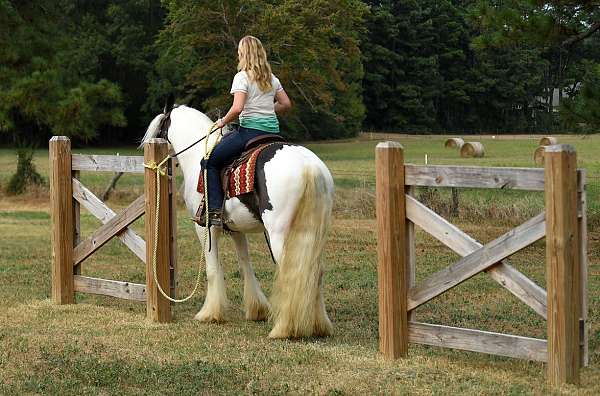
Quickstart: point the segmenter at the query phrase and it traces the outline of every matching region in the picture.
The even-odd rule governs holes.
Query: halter
[[[160,123],[159,128],[160,128],[157,137],[167,140],[170,145],[173,146],[171,142],[168,137],[168,131],[170,127],[171,123],[171,111],[179,106],[175,105],[169,110],[164,113],[164,116]],[[184,149],[172,155],[169,155],[170,158],[174,158],[183,153],[189,149],[202,141],[208,137],[214,132],[223,128],[215,128],[215,124],[213,124],[208,134],[207,134]]]

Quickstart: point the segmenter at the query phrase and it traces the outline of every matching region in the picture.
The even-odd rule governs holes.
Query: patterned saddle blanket
[[[276,141],[272,141],[251,147],[244,152],[221,172],[222,187],[226,199],[249,193],[254,191],[254,183],[256,171],[256,162],[261,152],[268,147],[283,142],[278,139]],[[202,170],[198,178],[197,191],[203,195],[201,202],[196,214],[196,218],[201,219],[204,211],[206,203],[204,197],[204,170]]]
[[[254,191],[254,178],[256,175],[256,162],[261,152],[269,146],[280,143],[285,143],[285,141],[280,135],[263,135],[250,140],[246,145],[246,149],[239,158],[235,160],[221,172],[221,186],[225,195],[225,199],[236,197],[240,195],[250,193]],[[204,171],[203,169],[198,177],[198,185],[196,189],[199,193],[204,195]],[[206,201],[203,199],[200,203],[194,220],[198,222],[204,212]]]

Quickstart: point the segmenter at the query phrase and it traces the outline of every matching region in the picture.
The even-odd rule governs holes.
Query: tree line
[[[273,69],[295,104],[293,112],[281,118],[283,134],[298,140],[352,137],[362,130],[429,133],[448,132],[493,132],[594,131],[600,124],[600,5],[597,1],[487,0],[243,0],[112,0],[0,0],[0,120],[1,142],[22,145],[45,142],[50,135],[64,134],[92,144],[135,143],[154,115],[161,111],[166,97],[174,92],[178,102],[193,106],[215,118],[226,112],[231,101],[229,89],[237,64],[237,40],[249,33],[260,38],[266,46]]]

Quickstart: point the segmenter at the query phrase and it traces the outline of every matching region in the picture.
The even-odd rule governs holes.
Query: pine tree
[[[437,56],[428,49],[434,43],[435,31],[428,9],[422,7],[421,2],[414,0],[389,1],[371,2],[371,12],[367,19],[368,32],[363,40],[362,47],[365,65],[364,94],[367,107],[367,126],[371,128],[401,131],[418,131],[429,130],[435,126],[434,98],[437,96],[436,87],[439,83]]]

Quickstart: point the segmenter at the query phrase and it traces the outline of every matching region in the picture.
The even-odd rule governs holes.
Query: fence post
[[[386,358],[391,359],[406,356],[408,348],[407,297],[406,240],[406,224],[404,178],[404,165],[403,148],[401,144],[396,142],[381,142],[376,147],[376,207],[378,234],[378,275],[379,297],[379,344],[380,350]]]
[[[71,144],[69,138],[62,136],[54,136],[49,140],[50,182],[50,204],[53,230],[52,235],[52,298],[56,304],[74,304],[73,248],[73,203],[71,173]]]
[[[589,367],[589,342],[588,305],[588,262],[587,249],[588,245],[587,230],[587,214],[586,169],[578,171],[578,225],[579,235],[578,233],[580,256],[579,255],[580,273],[580,305],[580,361],[582,367]]]
[[[579,384],[579,320],[580,304],[579,245],[577,221],[577,194],[576,153],[571,145],[553,145],[546,147],[544,156],[545,172],[546,236],[547,286],[548,379],[551,385],[558,386],[564,383]]]
[[[171,230],[169,224],[170,213],[169,194],[169,179],[167,174],[161,176],[160,194],[159,198],[160,208],[158,223],[159,229],[158,238],[155,237],[156,215],[157,206],[156,195],[157,191],[156,174],[153,170],[145,168],[145,224],[146,246],[146,284],[147,306],[147,317],[153,321],[162,323],[171,321],[171,309],[170,302],[161,295],[154,280],[153,270],[154,246],[157,246],[156,263],[157,279],[164,291],[169,294],[170,288],[170,254]],[[144,147],[144,164],[159,163],[168,155],[168,144],[166,140],[155,138],[149,141]]]
[[[169,193],[170,217],[169,221],[170,229],[170,280],[171,298],[177,298],[178,275],[177,268],[177,256],[178,258],[177,249],[177,213],[176,168],[175,158],[168,161]]]

